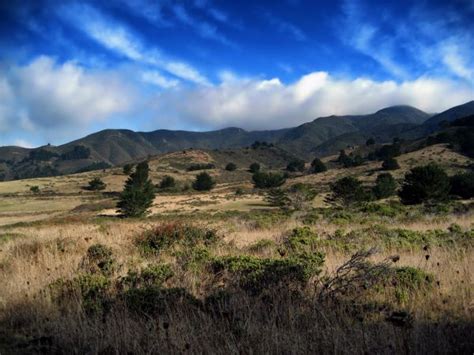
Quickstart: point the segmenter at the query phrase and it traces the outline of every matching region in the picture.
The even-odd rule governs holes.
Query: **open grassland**
[[[75,175],[0,183],[0,353],[223,353],[472,353],[474,349],[474,210],[471,201],[457,201],[435,206],[402,206],[396,198],[343,208],[329,205],[324,199],[329,183],[342,176],[355,175],[369,185],[375,178],[381,163],[372,162],[350,169],[333,168],[322,174],[293,176],[286,185],[302,182],[312,185],[320,194],[302,211],[285,211],[267,205],[261,192],[252,188],[251,175],[243,165],[231,173],[218,167],[209,171],[218,181],[216,188],[204,194],[188,188],[197,172],[186,171],[190,163],[216,163],[210,152],[175,153],[150,159],[151,176],[155,184],[165,175],[175,176],[179,183],[175,190],[158,193],[148,217],[140,219],[123,219],[116,216],[114,204],[126,178],[119,168]],[[413,166],[434,161],[446,167],[450,173],[464,170],[471,161],[438,145],[399,157],[401,168],[393,173],[398,180]],[[92,192],[82,189],[93,177],[100,177],[108,186],[103,192]],[[40,193],[30,193],[30,186],[39,186]]]

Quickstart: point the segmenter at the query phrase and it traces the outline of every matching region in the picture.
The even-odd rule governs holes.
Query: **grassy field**
[[[357,176],[367,184],[374,183],[381,162],[371,162],[352,169],[333,168],[322,174],[293,176],[286,185],[302,182],[312,185],[320,193],[304,211],[283,211],[267,205],[261,192],[252,188],[251,175],[242,165],[234,173],[223,170],[221,160],[210,172],[218,181],[216,188],[209,193],[199,193],[187,188],[197,173],[185,171],[190,163],[216,162],[209,153],[195,151],[155,157],[150,160],[151,176],[155,184],[165,175],[173,175],[179,182],[177,191],[157,194],[150,216],[140,219],[119,219],[115,213],[116,193],[121,190],[126,177],[119,168],[75,175],[0,183],[0,353],[292,353],[472,353],[474,324],[474,211],[471,201],[457,201],[437,206],[402,206],[396,198],[344,208],[328,205],[324,200],[330,182],[348,174]],[[463,170],[471,161],[439,144],[399,157],[401,168],[393,173],[399,181],[411,167],[434,161],[445,167],[450,174]],[[92,192],[82,189],[92,177],[101,177],[108,187],[102,192]],[[30,193],[30,186],[39,186],[40,193]]]

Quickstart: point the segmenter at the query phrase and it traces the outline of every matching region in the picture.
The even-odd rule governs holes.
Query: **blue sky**
[[[28,0],[18,1],[0,0],[0,145],[37,146],[48,142],[59,144],[103,128],[124,128],[147,131],[161,128],[199,130],[237,126],[247,129],[267,129],[294,126],[324,115],[369,113],[390,105],[409,104],[429,112],[438,112],[474,98],[474,0],[386,1],[343,0],[339,1],[246,1],[193,0],[185,1],[150,0],[78,1]]]

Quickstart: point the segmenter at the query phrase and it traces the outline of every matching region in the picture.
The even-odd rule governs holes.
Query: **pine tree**
[[[130,175],[125,184],[123,192],[121,193],[120,200],[117,206],[120,213],[126,217],[139,217],[145,215],[148,209],[152,204],[155,196],[154,187],[149,177],[149,167],[147,162],[143,162],[138,164],[134,172]]]
[[[290,202],[290,200],[286,192],[281,189],[277,188],[273,188],[269,190],[265,196],[265,201],[269,203],[270,206],[278,207],[284,209],[288,208],[288,206]]]

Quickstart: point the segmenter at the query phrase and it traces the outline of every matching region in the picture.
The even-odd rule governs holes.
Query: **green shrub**
[[[304,160],[298,159],[294,159],[296,160],[293,160],[288,164],[286,169],[291,172],[303,172],[305,168],[305,164]]]
[[[202,172],[196,176],[195,180],[192,185],[193,189],[194,189],[198,191],[208,191],[212,189],[215,185],[216,183],[214,179],[207,173],[206,172]]]
[[[132,172],[134,165],[132,164],[125,164],[123,167],[123,174],[128,175]]]
[[[395,158],[391,157],[384,160],[382,164],[382,169],[385,170],[396,170],[400,168],[400,167],[397,160]]]
[[[225,168],[225,170],[230,171],[235,171],[237,169],[237,165],[234,163],[231,162],[227,164]]]
[[[96,273],[100,273],[104,275],[110,275],[114,272],[116,265],[112,250],[108,247],[102,244],[98,243],[90,246],[87,251],[81,262],[80,267],[83,271],[94,274]]]
[[[136,244],[146,253],[158,254],[167,249],[175,245],[192,246],[199,245],[210,245],[218,241],[218,237],[215,231],[200,228],[189,225],[179,224],[173,223],[159,225],[152,229],[141,234],[136,240]]]
[[[284,245],[289,251],[293,253],[297,253],[307,251],[311,251],[315,249],[318,239],[318,235],[309,228],[310,227],[304,226],[306,227],[298,227],[293,229],[290,233],[284,240]]]
[[[204,163],[200,164],[194,164],[190,165],[187,169],[187,171],[207,170],[211,169],[215,169],[215,165],[211,163]]]
[[[327,167],[326,166],[319,158],[315,158],[312,162],[311,165],[311,169],[313,173],[319,173],[327,171]]]
[[[395,194],[397,185],[395,180],[390,173],[383,173],[378,175],[376,181],[375,185],[372,190],[373,195],[378,199],[383,199],[391,196]]]
[[[363,188],[361,182],[357,179],[353,177],[344,177],[331,184],[332,197],[331,200],[336,202],[338,201],[345,205],[350,205],[359,202],[366,201],[370,199],[370,197]]]
[[[282,208],[287,208],[290,202],[288,195],[285,191],[279,188],[273,188],[268,190],[265,196],[265,200],[270,206]]]
[[[439,202],[447,199],[450,188],[449,178],[443,169],[437,165],[433,164],[431,164],[424,166],[420,166],[413,168],[406,176],[402,188],[399,193],[402,203],[409,205],[413,204],[417,204],[425,202]]]
[[[41,191],[40,190],[39,186],[32,186],[31,185],[30,190],[33,194],[37,194]]]
[[[395,280],[397,287],[401,287],[412,290],[416,290],[424,287],[432,285],[434,281],[434,277],[432,275],[425,272],[415,267],[406,266],[404,267],[400,267],[395,269]]]
[[[161,180],[159,186],[160,189],[168,189],[173,188],[176,186],[176,182],[174,178],[171,176],[165,175]]]
[[[95,177],[95,178],[89,181],[88,183],[87,190],[94,191],[100,191],[105,189],[107,185],[98,177]]]
[[[255,162],[253,163],[249,166],[249,171],[254,174],[260,171],[260,164],[259,164]]]
[[[173,277],[174,273],[171,267],[167,264],[154,264],[146,267],[139,272],[131,271],[121,280],[121,284],[129,288],[137,288],[150,287],[155,286],[160,287],[169,279]]]
[[[272,173],[258,172],[252,175],[252,177],[255,187],[264,189],[267,188],[274,188],[279,187],[285,183],[286,179],[284,175],[277,173]]]

